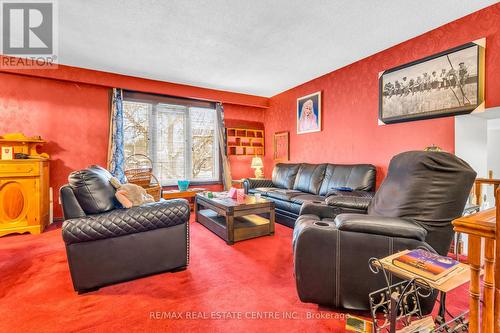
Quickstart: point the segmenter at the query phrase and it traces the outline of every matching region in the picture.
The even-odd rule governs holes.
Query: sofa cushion
[[[280,163],[274,167],[272,175],[272,179],[273,185],[279,188],[289,189],[293,189],[293,187],[295,180],[300,164],[286,164]]]
[[[367,191],[373,191],[375,187],[376,170],[374,166],[369,164],[349,165],[343,165],[327,164],[324,179],[318,194],[324,196],[332,189],[340,187],[348,187],[354,190]]]
[[[356,196],[339,195],[335,196],[330,196],[325,200],[327,205],[334,206],[342,208],[346,208],[362,210],[367,210],[372,198],[364,196]]]
[[[293,214],[299,214],[301,208],[301,204],[294,203],[290,201],[285,201],[274,199],[270,199],[275,202],[275,206],[277,210],[283,210],[289,212]]]
[[[278,189],[274,187],[260,187],[258,188],[249,189],[248,192],[251,194],[259,193],[263,195],[267,195],[268,192],[271,191]]]
[[[69,184],[73,191],[78,202],[83,210],[87,214],[96,214],[106,212],[115,208],[115,190],[109,181],[112,176],[107,170],[99,166],[94,165],[86,169],[73,172],[69,175],[68,180]]]
[[[301,195],[305,194],[304,193],[296,190],[280,189],[275,189],[267,192],[266,195],[269,197],[286,201],[290,201],[293,197]]]
[[[293,206],[294,205],[291,201],[278,199],[271,197],[267,197],[265,198],[272,201],[276,204],[275,205],[276,210],[282,210],[291,212],[294,211]],[[296,210],[298,215],[298,211],[300,210]]]
[[[310,194],[305,194],[297,196],[296,196],[291,199],[291,201],[298,204],[302,204],[306,202],[313,202],[322,203],[325,201],[325,197],[323,196],[316,195]]]
[[[320,188],[325,174],[326,164],[310,164],[304,163],[301,164],[296,176],[293,189],[308,193],[318,194]]]

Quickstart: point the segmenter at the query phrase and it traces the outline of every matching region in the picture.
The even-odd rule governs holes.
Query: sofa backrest
[[[272,181],[274,186],[279,188],[288,189],[292,189],[294,185],[295,180],[300,164],[289,164],[279,163],[274,167],[272,175]]]
[[[341,187],[349,187],[354,190],[371,191],[375,191],[376,171],[375,166],[368,164],[347,165],[325,164],[310,164],[306,163],[298,164],[292,164],[278,163],[273,170],[272,179],[273,185],[278,188],[299,190],[303,192],[325,196],[331,189]]]
[[[73,191],[78,203],[86,214],[96,214],[105,212],[115,208],[115,190],[109,181],[112,176],[107,170],[99,166],[94,165],[83,170],[73,172],[69,175],[68,180],[69,185]]]
[[[296,176],[293,188],[295,190],[314,194],[318,194],[325,175],[326,164],[310,164],[304,163],[300,165],[300,166]]]
[[[375,165],[367,164],[345,165],[327,164],[324,178],[319,191],[319,195],[325,196],[332,189],[342,187],[348,187],[358,191],[375,191],[376,173]]]
[[[368,214],[373,215],[404,218],[416,221],[428,231],[426,241],[440,254],[446,253],[449,247],[453,233],[451,226],[451,221],[461,216],[477,173],[464,161],[452,154],[444,152],[409,151],[394,156],[390,162],[387,175],[370,204],[368,208]],[[446,229],[450,232],[440,234],[440,229]]]

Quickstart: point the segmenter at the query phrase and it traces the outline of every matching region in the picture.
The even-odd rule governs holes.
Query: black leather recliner
[[[402,250],[423,247],[443,255],[447,255],[453,236],[452,220],[461,216],[476,175],[473,169],[465,162],[454,155],[443,152],[433,152],[413,151],[399,154],[391,160],[387,176],[369,205],[367,215],[355,214],[342,214],[332,218],[329,210],[323,205],[309,205],[304,207],[294,229],[293,243],[295,275],[298,294],[302,301],[350,309],[363,310],[369,309],[369,293],[385,287],[385,282],[381,274],[375,275],[369,269],[368,262],[371,257],[382,258]],[[422,305],[424,311],[428,312],[433,308],[434,298]]]
[[[69,177],[69,184],[61,187],[60,194],[65,222],[62,227],[62,236],[66,246],[66,251],[74,289],[80,293],[91,291],[107,285],[157,273],[184,269],[188,265],[189,243],[188,231],[190,211],[187,200],[165,200],[127,209],[116,209],[117,202],[114,201],[115,190],[109,182],[111,175],[107,170],[97,166],[72,173]]]

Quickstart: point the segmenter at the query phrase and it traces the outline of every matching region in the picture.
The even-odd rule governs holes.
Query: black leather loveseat
[[[302,163],[300,164],[276,164],[272,174],[272,179],[262,179],[248,178],[243,181],[245,192],[252,194],[259,193],[264,197],[275,202],[276,212],[276,221],[290,227],[294,227],[295,222],[299,215],[301,207],[304,203],[323,203],[332,217],[341,213],[365,213],[375,190],[376,170],[374,166],[369,164],[348,165],[326,164],[312,164]],[[350,191],[344,191],[347,187]]]
[[[67,257],[74,289],[80,293],[91,291],[107,285],[161,272],[182,270],[188,265],[189,253],[189,239],[188,234],[190,211],[187,200],[164,200],[128,209],[116,208],[114,200],[115,191],[109,180],[112,176],[108,171],[98,166],[93,166],[84,170],[73,172],[69,177],[69,184],[62,187],[60,191],[61,201],[65,220],[62,227],[62,236],[66,246]]]

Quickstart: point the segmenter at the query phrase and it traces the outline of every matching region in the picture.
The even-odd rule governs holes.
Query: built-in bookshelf
[[[226,128],[227,145],[228,151],[228,155],[247,156],[260,155],[264,155],[264,130],[257,129],[235,128]]]

